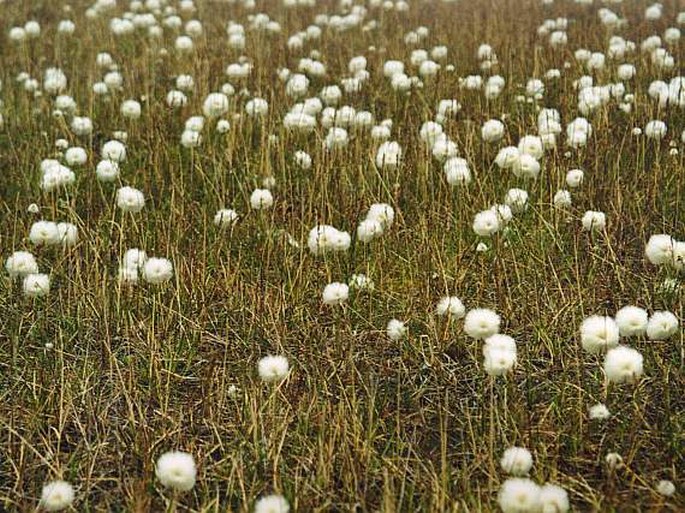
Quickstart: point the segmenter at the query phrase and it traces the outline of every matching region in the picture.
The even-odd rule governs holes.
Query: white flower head
[[[394,169],[400,165],[402,158],[402,149],[398,142],[394,141],[384,141],[377,150],[376,159],[376,167],[383,169]]]
[[[123,212],[139,213],[144,207],[145,203],[145,198],[143,194],[140,190],[127,186],[118,189],[116,196],[117,205]]]
[[[331,85],[329,86],[325,86],[321,91],[319,95],[325,104],[329,106],[333,106],[337,105],[342,97],[342,92],[339,86],[335,85]]]
[[[622,466],[623,464],[623,459],[621,455],[615,452],[611,452],[606,454],[605,461],[608,467],[613,470]]]
[[[664,234],[651,235],[645,247],[645,253],[648,260],[653,264],[657,265],[670,264],[673,262],[674,250],[677,242],[670,235]]]
[[[586,211],[582,218],[582,224],[583,230],[588,231],[603,231],[606,226],[606,216],[603,212],[595,211]]]
[[[294,159],[297,164],[301,169],[306,170],[310,169],[312,165],[312,159],[309,154],[305,152],[300,150],[295,153]]]
[[[166,99],[166,103],[168,107],[173,108],[177,108],[182,107],[186,105],[188,100],[186,94],[179,90],[170,90],[167,94]]]
[[[539,136],[529,135],[525,135],[519,140],[518,149],[520,154],[522,155],[526,154],[531,156],[537,160],[541,158],[544,154],[544,147],[541,139]]]
[[[443,134],[443,128],[440,124],[433,121],[428,121],[423,123],[419,132],[419,136],[424,143],[430,147],[437,141],[438,137]]]
[[[329,305],[338,305],[347,301],[349,294],[349,286],[344,283],[334,282],[327,285],[323,290],[322,297],[324,304]]]
[[[235,225],[239,217],[238,213],[232,209],[221,209],[217,211],[214,217],[214,224],[221,228],[229,228]]]
[[[48,274],[29,274],[24,277],[23,286],[24,294],[28,297],[39,297],[46,296],[50,290],[50,280]]]
[[[389,60],[384,63],[383,69],[383,73],[386,78],[391,78],[395,75],[403,73],[405,68],[403,61],[393,60]]]
[[[658,311],[653,313],[648,322],[646,330],[648,338],[651,340],[666,340],[672,336],[678,331],[679,323],[678,318],[673,313],[666,311]]]
[[[262,98],[253,98],[247,102],[245,106],[245,110],[248,116],[255,117],[260,117],[266,115],[268,111],[268,102]]]
[[[43,89],[49,94],[56,95],[64,91],[67,86],[67,77],[61,69],[57,68],[49,68],[45,71],[43,85]]]
[[[309,231],[307,244],[313,255],[319,255],[335,251],[345,251],[350,247],[351,239],[349,233],[338,230],[332,226],[328,225],[317,225]]]
[[[43,509],[50,512],[59,511],[67,508],[73,503],[75,496],[72,485],[65,481],[61,480],[56,480],[48,483],[43,486],[41,494],[40,504]]]
[[[61,244],[65,247],[69,247],[75,245],[78,240],[78,228],[74,224],[65,222],[61,222],[57,224]]]
[[[254,513],[289,513],[290,507],[288,501],[283,496],[274,494],[262,497],[255,502]]]
[[[512,166],[512,171],[515,176],[522,178],[535,179],[539,176],[541,169],[540,163],[534,155],[527,153],[520,153],[518,160],[515,161]]]
[[[179,90],[184,91],[191,91],[195,88],[195,83],[194,79],[191,75],[183,74],[176,77],[176,86]]]
[[[223,93],[216,92],[214,93],[210,93],[204,100],[202,109],[203,113],[206,117],[219,117],[225,114],[229,109],[229,98]]]
[[[620,309],[615,316],[615,320],[619,328],[619,332],[621,336],[628,337],[636,336],[644,334],[647,328],[648,322],[648,314],[644,309],[633,306],[627,306]]]
[[[9,38],[13,41],[18,43],[25,40],[27,36],[25,29],[22,27],[12,27],[9,31]]]
[[[5,263],[5,268],[10,276],[11,278],[19,277],[23,277],[30,274],[37,274],[39,271],[38,265],[33,254],[25,251],[17,251],[8,257]]]
[[[556,192],[553,198],[553,202],[554,206],[558,209],[569,208],[572,204],[572,198],[570,192],[567,190],[561,189]]]
[[[219,119],[217,122],[215,129],[216,129],[217,133],[222,134],[228,133],[230,130],[231,126],[229,121],[224,119]]]
[[[140,118],[141,114],[141,105],[138,101],[134,100],[125,100],[122,104],[120,110],[123,117],[134,120]]]
[[[604,370],[607,378],[610,382],[621,383],[632,383],[639,379],[643,373],[643,356],[635,349],[624,346],[617,346],[609,350],[605,356],[604,365]]]
[[[88,160],[88,156],[84,148],[80,147],[71,147],[66,150],[64,156],[65,160],[69,166],[77,166],[85,164]]]
[[[96,167],[96,176],[99,181],[104,182],[112,182],[116,180],[119,176],[119,167],[118,163],[110,160],[101,160]]]
[[[500,462],[501,469],[508,474],[516,476],[527,476],[531,469],[533,464],[533,459],[529,450],[522,447],[511,447],[505,450]]]
[[[575,188],[579,187],[582,183],[584,178],[584,174],[583,170],[579,169],[572,169],[567,172],[566,177],[566,183],[569,188]]]
[[[188,453],[179,451],[172,451],[164,453],[160,456],[156,463],[155,472],[157,477],[163,486],[180,491],[189,491],[195,486],[197,472],[194,459],[192,455]]]
[[[507,351],[516,355],[517,349],[516,341],[510,336],[502,334],[495,334],[488,337],[484,340],[483,353],[485,357],[488,351]]]
[[[367,275],[363,274],[353,274],[350,278],[348,285],[352,289],[372,291],[374,290],[375,286],[374,282]]]
[[[44,191],[49,192],[74,183],[76,179],[76,177],[73,171],[67,167],[56,163],[56,165],[51,165],[47,167],[43,168],[43,175],[41,181],[41,187]]]
[[[541,509],[541,513],[567,513],[570,508],[568,494],[565,489],[557,485],[549,483],[547,483],[541,487],[540,497]]]
[[[499,491],[498,498],[498,502],[504,513],[518,513],[535,512],[539,510],[541,505],[541,488],[531,480],[527,478],[516,478],[508,478],[502,485]]]
[[[283,124],[287,129],[304,133],[311,132],[316,126],[317,122],[315,117],[302,111],[292,111],[287,113],[283,119]]]
[[[484,360],[483,365],[487,374],[491,376],[503,376],[512,370],[517,361],[517,355],[515,351],[496,348],[486,345],[484,348]]]
[[[481,134],[482,138],[485,142],[492,143],[499,141],[503,138],[505,130],[505,126],[500,120],[496,119],[490,119],[484,123],[481,129]]]
[[[674,495],[676,491],[675,485],[672,481],[668,480],[660,480],[657,486],[657,492],[661,495],[665,497],[670,497]]]
[[[191,37],[185,35],[181,35],[176,38],[174,42],[174,46],[176,50],[180,53],[188,53],[192,51],[194,47],[193,41]]]
[[[436,313],[441,316],[448,316],[454,319],[462,319],[466,314],[466,309],[461,299],[455,296],[446,296],[439,301],[436,307]]]
[[[147,256],[146,252],[137,248],[131,248],[126,251],[123,258],[123,266],[131,268],[142,268],[147,260]]]
[[[143,276],[146,281],[153,284],[159,284],[167,282],[173,277],[173,267],[172,262],[165,258],[157,258],[154,257],[147,259],[143,267]]]
[[[57,223],[50,221],[37,221],[32,224],[29,234],[29,238],[32,243],[38,246],[41,245],[55,245],[60,243],[61,239],[60,232]]]
[[[390,228],[394,221],[395,215],[393,207],[385,203],[377,203],[371,205],[366,215],[366,219],[378,221],[384,229]]]
[[[274,200],[273,196],[270,190],[266,189],[260,189],[258,188],[253,191],[250,197],[250,203],[251,207],[255,210],[259,210],[268,209],[273,206]]]
[[[458,150],[457,145],[445,135],[443,133],[443,136],[438,138],[438,140],[433,144],[431,152],[434,158],[440,162],[443,162],[447,159],[457,157],[459,153]]]
[[[585,319],[582,323],[580,329],[580,333],[582,348],[589,352],[594,353],[617,346],[619,341],[620,332],[619,327],[613,318],[594,315]]]
[[[510,207],[513,213],[516,214],[523,212],[528,208],[528,199],[529,195],[525,190],[517,188],[511,188],[507,193],[505,197],[505,204]]]
[[[662,139],[666,135],[667,131],[667,125],[662,121],[658,120],[654,120],[647,123],[645,127],[644,132],[647,137],[658,141]]]
[[[589,415],[591,419],[602,420],[607,420],[610,416],[610,412],[604,403],[599,403],[594,405],[589,408]]]
[[[203,130],[205,123],[205,117],[200,115],[195,115],[197,116],[192,116],[187,119],[184,124],[184,130],[189,131],[200,132]]]
[[[181,137],[181,145],[186,148],[195,148],[199,146],[202,141],[202,137],[199,131],[186,129],[182,132]]]
[[[118,279],[119,283],[124,284],[134,284],[138,282],[139,278],[139,272],[138,267],[130,267],[125,265],[121,265],[119,269],[118,274]]]
[[[514,146],[508,146],[501,149],[498,153],[495,159],[495,164],[501,169],[509,169],[516,165],[520,159],[521,154],[518,148]]]
[[[110,140],[104,144],[101,150],[101,158],[104,160],[109,160],[118,163],[123,162],[126,158],[126,149],[125,145],[121,142],[117,140]]]
[[[264,357],[259,360],[257,368],[260,378],[264,381],[270,383],[277,383],[283,381],[289,373],[289,364],[288,360],[285,356],[275,355],[277,356],[270,355]]]
[[[367,243],[380,236],[383,232],[383,226],[378,220],[374,219],[366,219],[361,221],[357,228],[356,235],[357,233],[357,239],[362,242]]]
[[[500,316],[492,310],[484,308],[476,308],[469,311],[466,315],[464,323],[464,330],[469,336],[475,339],[485,339],[499,332],[500,322]]]
[[[543,98],[545,87],[544,83],[540,79],[530,78],[526,84],[525,90],[526,96],[537,99]]]
[[[407,328],[404,322],[396,319],[391,319],[387,325],[386,332],[389,338],[394,341],[397,341],[401,339],[405,336],[407,332]]]
[[[286,94],[291,97],[295,98],[304,96],[307,92],[309,85],[309,79],[305,75],[301,74],[291,74],[286,84]]]
[[[617,74],[618,78],[625,81],[630,80],[634,77],[636,73],[636,69],[634,65],[630,64],[620,64],[617,68]]]
[[[473,231],[478,235],[482,237],[490,237],[500,229],[502,223],[501,222],[500,217],[497,212],[491,209],[479,212],[475,217],[472,226]]]
[[[509,205],[505,204],[496,204],[491,207],[491,210],[495,212],[498,216],[499,220],[501,226],[506,226],[513,218],[513,213],[512,209]]]
[[[459,185],[468,185],[472,179],[468,163],[465,159],[457,157],[452,157],[444,162],[443,169],[446,179],[449,184],[454,186]]]

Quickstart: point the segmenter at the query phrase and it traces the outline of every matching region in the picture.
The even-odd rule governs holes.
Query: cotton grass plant
[[[0,509],[10,511],[383,511],[461,511],[682,510],[683,342],[685,79],[682,75],[684,13],[675,2],[560,0],[505,0],[322,2],[311,0],[96,0],[29,4],[0,0],[0,246],[5,275],[0,281],[2,392],[0,459]]]

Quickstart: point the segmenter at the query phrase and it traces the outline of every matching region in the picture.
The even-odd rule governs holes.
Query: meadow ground
[[[0,1],[0,249],[5,268],[0,282],[0,510],[287,512],[292,511],[684,511],[685,5],[665,0],[661,8],[644,1]],[[192,460],[157,458],[170,450],[192,454]]]

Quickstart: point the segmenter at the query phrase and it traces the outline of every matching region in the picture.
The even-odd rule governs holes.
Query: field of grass
[[[685,101],[684,3],[664,0],[661,10],[648,1],[498,0],[416,1],[126,0],[0,0],[0,253],[4,266],[0,286],[0,510],[273,512],[566,512],[563,491],[539,492],[546,482],[564,488],[572,511],[685,511],[685,430],[685,284]],[[195,463],[165,470],[157,459],[169,450],[189,453]],[[174,471],[190,491],[166,485]],[[514,337],[514,348],[491,348],[507,341],[494,332]],[[69,482],[60,489],[42,489],[55,480]]]

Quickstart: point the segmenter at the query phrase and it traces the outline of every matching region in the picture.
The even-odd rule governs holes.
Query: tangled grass
[[[51,282],[48,295],[28,298],[20,280],[0,279],[0,508],[7,511],[35,511],[44,483],[61,478],[75,487],[74,511],[251,511],[257,497],[276,492],[287,498],[293,511],[489,511],[498,509],[498,491],[506,477],[499,464],[505,448],[525,447],[533,454],[532,480],[560,484],[578,511],[682,511],[685,425],[683,330],[663,342],[641,337],[625,342],[644,356],[644,375],[627,384],[610,383],[602,369],[602,355],[586,353],[580,345],[579,326],[590,315],[612,316],[625,304],[684,317],[682,272],[646,261],[645,245],[653,233],[685,239],[684,109],[661,104],[648,93],[654,79],[668,81],[682,70],[683,41],[668,46],[676,66],[659,68],[639,46],[648,37],[677,25],[678,2],[664,1],[662,18],[645,20],[646,1],[626,0],[620,4],[491,0],[429,1],[388,9],[371,2],[358,25],[340,31],[319,21],[321,36],[289,49],[288,38],[314,23],[316,14],[350,13],[352,3],[321,2],[288,8],[274,0],[256,4],[197,0],[191,12],[184,3],[168,2],[183,20],[200,19],[203,31],[188,54],[174,48],[182,29],[165,26],[164,1],[154,19],[162,34],[151,38],[146,28],[116,36],[110,22],[137,8],[125,2],[89,14],[90,2],[0,2],[0,70],[3,125],[0,134],[0,246],[4,258],[19,250],[31,251]],[[376,162],[378,142],[363,128],[351,128],[345,148],[326,149],[323,122],[309,133],[284,128],[283,119],[295,104],[277,70],[292,69],[314,49],[325,66],[324,76],[310,76],[309,98],[348,75],[349,60],[364,54],[369,77],[356,94],[343,93],[341,103],[392,121],[391,138],[403,148],[400,166],[389,168]],[[597,85],[617,83],[616,65],[634,63],[638,73],[624,87],[634,98],[627,113],[614,98],[587,115],[593,130],[586,146],[571,148],[563,132],[540,160],[543,168],[535,181],[496,166],[498,150],[537,132],[540,107],[557,108],[564,126],[580,115],[575,81],[589,73]],[[435,315],[439,299],[457,295],[469,309],[490,308],[501,317],[500,330],[517,341],[516,366],[503,378],[483,371],[482,342],[466,335],[462,321]],[[460,111],[439,121],[470,167],[471,184],[452,187],[418,133],[425,121],[434,120],[439,100],[456,98]],[[220,134],[206,118],[199,146],[188,148],[180,144],[186,118],[201,114],[205,97],[228,81],[235,87],[224,114],[231,130]],[[404,60],[408,77],[418,73],[408,61],[414,48],[447,47],[439,72],[399,93],[382,73],[386,60]],[[170,492],[155,478],[155,460],[169,449],[191,452],[197,464],[197,484],[186,494]],[[490,238],[478,237],[471,228],[475,215],[504,199],[513,186],[528,191],[528,208]],[[118,274],[124,253],[134,247],[173,263],[173,278],[162,284],[121,282]],[[41,160],[65,157],[54,145],[59,138],[87,150],[87,163],[73,167],[76,183],[48,192],[41,190]],[[65,90],[79,107],[56,114],[54,95],[29,91],[14,78],[22,71],[40,82],[47,67],[59,67],[69,79]],[[579,47],[605,53],[612,33],[637,43],[635,51],[590,74],[573,54]],[[116,131],[125,131],[126,159],[114,184],[95,180],[101,147]],[[73,223],[79,239],[68,247],[31,244],[26,236],[39,219]],[[311,228],[324,223],[353,234],[348,250],[314,256],[306,244]],[[391,204],[395,219],[378,240],[363,244],[354,233],[373,203]],[[353,288],[343,305],[324,305],[320,294],[329,282],[348,283],[355,273],[373,280],[373,290]],[[257,362],[266,355],[285,355],[291,367],[283,381],[265,385],[257,371]],[[105,72],[95,61],[99,52],[110,52],[124,82],[100,96],[92,90]],[[507,83],[495,99],[464,86],[464,76],[500,74]],[[568,18],[567,45],[553,49],[538,31],[544,19]],[[117,208],[116,189],[127,184],[143,192],[146,206],[136,215]],[[165,99],[181,73],[193,76],[195,84],[184,107],[170,108]],[[581,187],[572,191],[573,205],[560,208],[553,199],[573,167],[585,171]],[[497,117],[506,127],[502,141],[488,144],[480,135],[483,122]],[[246,25],[244,50],[231,49],[225,32],[229,20]],[[271,209],[251,209],[250,196],[265,180],[274,197]],[[41,36],[16,42],[8,34],[31,19],[40,22]],[[243,54],[253,66],[247,79],[227,78],[223,71]],[[664,120],[669,132],[659,141],[633,132],[653,120]],[[261,11],[280,24],[279,33],[251,28],[249,15]],[[628,21],[623,28],[606,29],[596,11],[607,6]],[[584,232],[581,219],[588,209],[606,214],[604,229]],[[214,215],[221,208],[234,208],[240,218],[224,230],[214,225]],[[485,42],[498,54],[491,70],[481,71],[477,50]],[[245,114],[245,101],[257,97],[268,101],[268,113],[258,118]],[[78,137],[70,124],[74,114],[92,119],[93,132]],[[544,95],[520,99],[532,77],[544,80]],[[141,102],[142,116],[128,119],[119,108],[129,98]],[[406,333],[390,338],[385,327],[393,317],[405,321]],[[611,413],[607,420],[590,419],[589,407],[603,402]],[[425,25],[430,31],[424,39],[407,45],[405,35]],[[295,151],[306,150],[314,164],[306,170],[294,160]],[[675,482],[676,494],[665,498],[657,485],[663,479]],[[56,31],[62,19],[74,20],[74,34]],[[608,453],[620,454],[622,464],[607,465]],[[545,78],[548,69],[559,69],[560,78]]]

